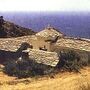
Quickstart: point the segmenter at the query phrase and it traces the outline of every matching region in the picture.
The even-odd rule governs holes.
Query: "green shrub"
[[[28,77],[34,75],[32,73],[32,69],[29,64],[29,61],[22,61],[24,60],[18,61],[13,61],[15,60],[11,61],[10,61],[5,64],[4,72],[11,76],[16,76],[20,78]]]
[[[32,77],[33,76],[40,75],[44,75],[49,73],[53,71],[50,71],[50,69],[53,69],[49,66],[47,66],[43,64],[36,63],[35,61],[31,60],[21,60],[13,61],[15,60],[11,61],[8,61],[5,65],[4,72],[11,76],[15,76],[19,78]]]
[[[59,54],[60,61],[59,62],[57,66],[58,68],[62,68],[66,70],[73,71],[77,71],[77,73],[82,66],[82,64],[80,58],[80,57],[76,52],[72,50],[67,50],[69,51],[61,51]]]

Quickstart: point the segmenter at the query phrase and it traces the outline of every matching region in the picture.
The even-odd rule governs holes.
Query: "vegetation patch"
[[[18,60],[14,60],[6,62],[4,69],[4,72],[9,75],[11,76],[15,76],[19,78],[33,77],[38,76],[48,75],[52,78],[55,78],[53,77],[54,75],[54,74],[59,72],[58,70],[68,71],[72,71],[79,72],[81,68],[83,68],[84,65],[87,65],[85,64],[89,62],[83,62],[80,57],[78,53],[74,51],[70,50],[66,51],[66,49],[64,52],[64,50],[60,52],[59,55],[59,59],[60,59],[56,67],[55,68],[41,63],[37,63],[36,61],[32,60],[22,60],[24,59]]]
[[[64,50],[60,52],[59,55],[59,60],[60,58],[58,65],[57,63],[57,68],[66,70],[70,71],[74,71],[79,72],[80,68],[81,68],[86,65],[87,65],[88,61],[87,62],[83,62],[81,59],[81,58],[77,52],[72,50],[66,50],[68,51]]]
[[[41,64],[34,62],[36,61],[30,60],[16,60],[18,61],[13,60],[11,61],[6,62],[4,69],[4,73],[5,73],[11,76],[15,76],[19,78],[33,77],[34,76],[44,75],[51,72],[50,69],[52,69],[52,67],[44,65],[40,63]]]

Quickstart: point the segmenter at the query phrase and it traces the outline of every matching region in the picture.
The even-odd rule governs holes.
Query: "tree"
[[[0,16],[0,28],[2,28],[4,23],[4,21],[3,16]]]
[[[6,37],[7,35],[7,34],[4,29],[3,24],[4,26],[4,21],[3,16],[0,16],[0,37]]]

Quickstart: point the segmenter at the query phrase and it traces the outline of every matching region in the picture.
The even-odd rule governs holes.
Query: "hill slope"
[[[17,37],[21,36],[32,35],[36,33],[30,29],[26,28],[16,25],[13,23],[6,21],[4,21],[3,28],[4,32],[2,33],[0,37]],[[2,34],[5,33],[4,35]],[[0,31],[0,33],[1,33],[1,32]]]
[[[54,78],[50,78],[49,76],[44,77],[46,76],[40,78],[40,77],[38,78],[37,76],[36,78],[16,79],[16,77],[12,77],[8,76],[1,72],[0,73],[0,90],[90,90],[90,67],[85,67],[85,68],[81,70],[81,74],[79,73],[68,73],[70,72],[59,73],[55,75],[54,74]],[[4,75],[4,80],[3,78]]]

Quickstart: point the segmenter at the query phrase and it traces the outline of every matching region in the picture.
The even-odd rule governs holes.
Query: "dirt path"
[[[0,82],[3,81],[3,85],[0,85],[0,90],[90,90],[90,89],[87,88],[90,88],[90,68],[86,68],[82,70],[81,69],[81,74],[69,73],[64,73],[62,74],[60,73],[54,76],[54,78],[46,77],[45,77],[38,79],[31,80],[31,78],[28,78],[29,82],[30,81],[29,83],[25,83],[24,80],[26,79],[21,79],[21,81],[23,81],[24,82],[20,82],[20,80],[14,80],[16,79],[13,77],[5,77],[4,76],[4,80],[3,80],[0,78]],[[6,80],[8,81],[6,82],[10,82],[12,81],[14,82],[10,84],[10,83],[5,83]],[[19,81],[16,85],[15,81]],[[6,78],[7,78],[9,79],[5,79]]]

